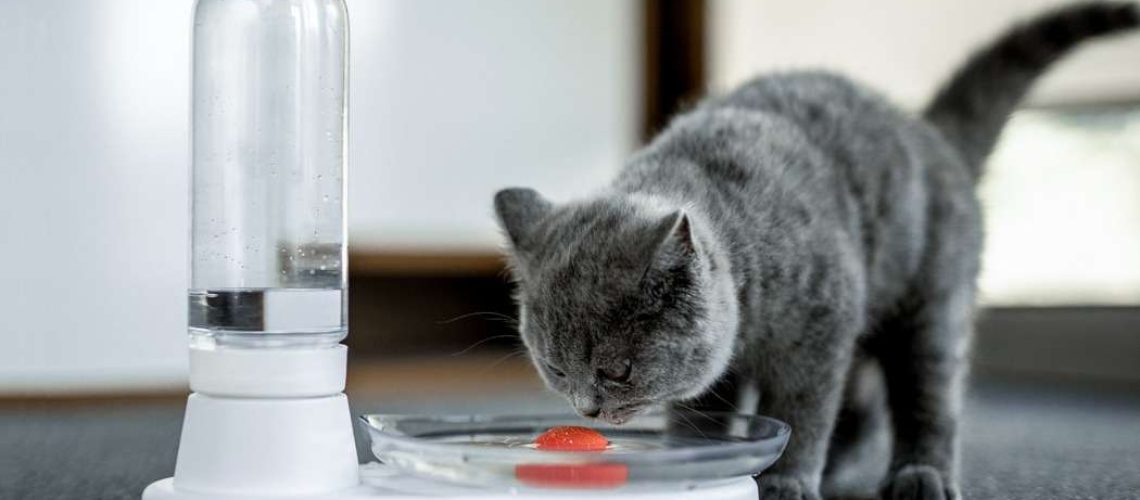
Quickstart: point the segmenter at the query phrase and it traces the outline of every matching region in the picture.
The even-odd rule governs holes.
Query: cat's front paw
[[[796,477],[776,474],[762,475],[756,478],[760,500],[820,500],[818,488],[810,486]]]
[[[883,491],[883,500],[959,500],[959,495],[955,484],[943,476],[941,472],[929,465],[912,465],[903,466],[894,472]]]

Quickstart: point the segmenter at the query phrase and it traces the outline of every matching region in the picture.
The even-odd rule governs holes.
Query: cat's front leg
[[[787,352],[774,353],[758,374],[757,381],[761,389],[760,412],[787,422],[793,428],[790,441],[782,457],[767,471],[757,478],[760,500],[816,500],[820,498],[820,484],[830,438],[841,401],[844,377],[850,362],[850,340],[836,340],[821,344],[810,343],[811,347],[800,347]],[[817,351],[824,347],[828,352]]]

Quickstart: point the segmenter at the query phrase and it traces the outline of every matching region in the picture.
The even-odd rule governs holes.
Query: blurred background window
[[[1121,105],[1079,110],[1067,109],[1027,110],[1014,116],[991,160],[981,191],[986,211],[987,237],[981,285],[983,300],[990,305],[1014,306],[1107,305],[1140,305],[1140,105]]]
[[[1015,20],[1058,2],[1032,0],[876,1],[700,0],[346,0],[352,19],[349,162],[351,273],[349,346],[356,357],[449,354],[489,338],[471,353],[515,347],[511,299],[489,201],[497,188],[529,185],[560,201],[587,194],[611,180],[629,153],[663,127],[671,116],[708,92],[722,92],[759,73],[812,66],[844,72],[881,91],[907,109],[917,110],[967,53]],[[191,0],[0,0],[0,222],[9,243],[0,248],[0,299],[0,393],[184,388],[188,97]],[[995,308],[980,324],[978,359],[1000,362],[1017,346],[995,351],[986,343],[1021,332],[1041,338],[1043,328],[992,323],[1033,305],[1026,318],[1045,321],[1056,333],[1101,331],[1104,338],[1120,337],[1140,312],[1140,173],[1137,123],[1140,115],[1140,37],[1133,35],[1083,48],[1048,74],[1006,131],[981,190],[989,217],[982,300]],[[1082,326],[1092,307],[1112,306],[1117,316],[1098,330]]]
[[[986,209],[987,237],[981,282],[981,301],[989,306],[1051,306],[1140,305],[1140,65],[1134,63],[1140,51],[1140,37],[1133,35],[1083,47],[1040,80],[1023,111],[1015,114],[990,160],[980,192]],[[876,88],[907,109],[918,110],[969,51],[993,37],[1013,20],[1065,2],[1030,0],[918,2],[904,0],[791,2],[776,0],[709,0],[708,80],[715,91],[724,91],[761,72],[808,67],[836,69]]]
[[[492,331],[476,320],[441,327],[438,322],[477,310],[509,308],[509,296],[497,254],[499,241],[490,205],[494,191],[509,185],[532,185],[558,200],[585,194],[608,180],[640,140],[640,5],[608,0],[346,0],[351,19],[349,222],[354,288],[351,323],[354,352],[406,352],[435,344],[445,350]],[[0,280],[0,394],[169,389],[185,385],[189,83],[192,0],[0,0],[0,225],[2,233]]]

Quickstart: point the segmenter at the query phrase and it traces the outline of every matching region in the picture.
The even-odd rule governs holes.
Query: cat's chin
[[[604,412],[597,416],[598,420],[602,420],[605,424],[619,425],[627,423],[631,419],[637,416],[637,413],[641,413],[641,409],[636,411],[632,411],[616,413]]]
[[[620,425],[624,424],[637,415],[643,412],[648,407],[644,406],[640,406],[632,409],[625,409],[614,411],[609,411],[603,410],[597,418],[607,423],[614,425]]]

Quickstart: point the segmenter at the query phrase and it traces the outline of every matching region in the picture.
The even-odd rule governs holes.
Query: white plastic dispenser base
[[[279,498],[320,495],[357,487],[360,481],[352,424],[347,398],[343,395],[347,349],[343,346],[277,349],[190,349],[190,385],[193,392],[188,399],[174,477],[152,485],[143,495],[144,500],[169,498]]]
[[[451,500],[562,500],[580,498],[598,498],[631,500],[756,500],[758,493],[754,480],[747,477],[681,488],[644,487],[635,489],[609,490],[533,490],[517,491],[483,490],[441,483],[405,475],[380,464],[371,463],[360,466],[361,484],[353,488],[320,494],[288,496],[288,500],[423,500],[428,499]],[[174,489],[172,479],[165,479],[150,485],[144,494],[145,500],[282,500],[279,496],[233,495],[222,495],[188,492]]]
[[[329,396],[343,393],[346,377],[347,349],[343,344],[327,347],[255,349],[235,348],[190,348],[190,389],[194,393],[233,398],[272,399],[291,399]]]
[[[188,401],[174,479],[175,488],[188,491],[272,495],[296,495],[340,490],[358,484],[357,459],[346,396],[342,395],[297,399],[243,399],[192,394]]]

